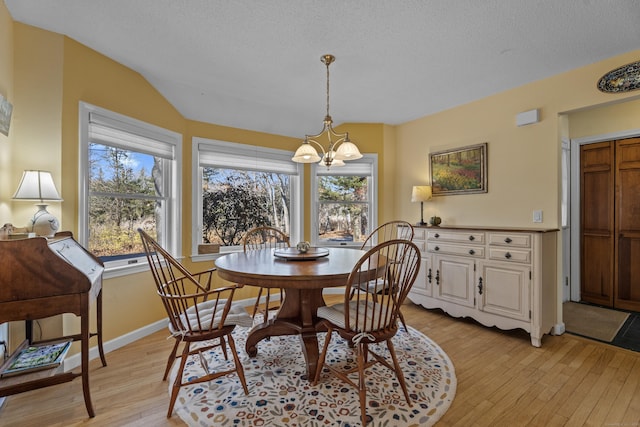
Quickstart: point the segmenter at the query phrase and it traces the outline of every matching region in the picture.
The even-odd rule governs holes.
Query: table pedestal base
[[[287,289],[284,296],[284,301],[275,318],[261,324],[254,326],[248,335],[245,347],[247,353],[251,358],[257,355],[257,344],[262,340],[271,336],[294,335],[300,335],[303,353],[307,367],[307,377],[310,381],[314,377],[319,356],[319,350],[317,338],[316,321],[317,308],[325,305],[322,295],[322,289]]]

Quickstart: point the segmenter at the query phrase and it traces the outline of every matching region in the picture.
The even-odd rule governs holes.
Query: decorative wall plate
[[[599,80],[597,85],[599,90],[606,93],[622,93],[640,89],[640,60],[617,68],[607,73]]]

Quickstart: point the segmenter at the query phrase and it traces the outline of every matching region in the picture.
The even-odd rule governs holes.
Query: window
[[[333,167],[328,170],[322,165],[312,164],[312,227],[313,244],[319,246],[331,246],[335,245],[359,247],[377,223],[377,155],[365,155],[361,160],[345,162],[345,166]]]
[[[193,254],[197,254],[197,246],[202,243],[214,243],[220,245],[222,251],[240,250],[245,231],[257,226],[271,226],[279,229],[289,235],[292,242],[297,242],[301,234],[301,205],[303,198],[301,191],[302,166],[291,161],[292,152],[261,147],[199,138],[193,138],[194,182],[198,190],[194,192],[194,213],[193,224],[197,224],[197,228],[194,232]],[[194,255],[194,260],[201,257]]]
[[[80,212],[79,239],[85,247],[104,262],[108,271],[130,272],[133,266],[146,262],[137,229],[141,227],[153,236],[174,255],[178,255],[180,239],[180,211],[178,207],[180,196],[181,135],[84,103],[80,103]]]

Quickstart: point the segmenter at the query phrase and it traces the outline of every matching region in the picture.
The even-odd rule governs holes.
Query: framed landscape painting
[[[439,195],[448,195],[478,193],[487,193],[487,143],[483,143],[475,145],[438,152],[430,153],[430,166],[432,193],[434,196]]]

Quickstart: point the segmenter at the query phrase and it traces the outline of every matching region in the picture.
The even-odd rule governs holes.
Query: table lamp
[[[31,219],[28,226],[35,234],[39,236],[50,237],[54,235],[59,227],[58,219],[46,210],[47,205],[44,201],[62,201],[53,181],[51,173],[47,171],[35,170],[25,170],[17,190],[13,196],[13,200],[28,200],[37,202],[38,210]]]
[[[423,213],[423,205],[424,201],[430,200],[432,196],[431,186],[413,186],[412,193],[411,202],[420,202],[421,206],[421,220],[417,225],[423,226],[427,224],[424,222]]]

